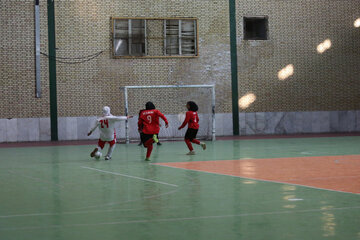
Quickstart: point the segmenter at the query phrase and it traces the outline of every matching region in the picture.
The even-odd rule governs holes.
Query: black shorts
[[[198,131],[198,129],[196,129],[188,128],[185,135],[185,139],[187,139],[191,140],[195,139]]]
[[[154,134],[146,134],[142,133],[141,136],[141,141],[143,144],[145,148],[145,143],[150,139],[152,139]]]

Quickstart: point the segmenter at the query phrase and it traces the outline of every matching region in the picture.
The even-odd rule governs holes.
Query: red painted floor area
[[[347,155],[343,156],[331,156],[309,157],[278,158],[266,159],[227,160],[212,161],[190,162],[162,163],[158,163],[157,165],[193,170],[226,175],[262,180],[300,185],[324,189],[360,194],[360,155]]]

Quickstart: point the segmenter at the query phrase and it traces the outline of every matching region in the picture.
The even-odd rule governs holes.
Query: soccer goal
[[[169,128],[166,129],[161,119],[161,126],[159,135],[159,139],[175,140],[184,138],[186,128],[179,131],[178,128],[181,125],[185,118],[185,114],[187,110],[185,106],[188,101],[195,101],[199,107],[198,115],[200,119],[199,123],[200,127],[198,133],[198,139],[215,140],[215,85],[154,85],[152,86],[129,86],[121,87],[124,99],[125,115],[133,115],[134,119],[125,122],[125,133],[126,143],[130,143],[130,139],[139,139],[139,135],[137,125],[138,115],[140,110],[145,108],[145,103],[149,101],[153,102],[157,108],[166,116],[169,122]]]

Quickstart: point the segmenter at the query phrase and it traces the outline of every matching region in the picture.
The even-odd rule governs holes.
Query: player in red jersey
[[[139,118],[138,125],[139,129],[142,133],[142,142],[145,148],[147,148],[147,152],[145,160],[150,162],[150,156],[153,149],[153,144],[154,142],[158,143],[157,134],[159,133],[160,129],[159,122],[159,118],[162,118],[164,120],[166,129],[168,126],[168,122],[166,118],[159,110],[155,109],[155,105],[151,102],[147,102],[146,105],[146,109],[142,111],[141,112]]]
[[[187,102],[186,106],[188,110],[186,113],[186,117],[182,125],[178,128],[179,130],[183,128],[188,124],[188,128],[186,133],[185,136],[185,142],[188,147],[190,151],[187,155],[195,155],[195,151],[193,149],[191,142],[200,145],[203,149],[204,151],[206,148],[206,144],[196,139],[196,137],[199,127],[199,118],[197,113],[198,109],[198,107],[196,103],[192,101],[188,101],[190,102]]]
[[[140,141],[138,145],[139,146],[143,145],[142,138],[142,134],[143,136],[142,129],[141,131],[140,127],[138,127],[138,131],[140,135]],[[158,140],[157,145],[159,145],[159,146],[163,144],[160,143],[159,136],[157,133],[157,138]],[[139,119],[141,115],[141,112],[145,110],[146,109],[143,109],[139,111]],[[159,126],[161,126],[160,123]]]

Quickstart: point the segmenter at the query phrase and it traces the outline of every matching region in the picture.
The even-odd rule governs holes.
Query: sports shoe
[[[154,134],[153,137],[154,142],[156,143],[160,142],[159,141],[156,134]]]
[[[112,157],[106,156],[105,155],[105,160],[110,160],[111,158]]]
[[[195,151],[191,151],[186,154],[187,155],[195,155]]]
[[[206,143],[201,142],[200,144],[204,151],[205,149],[206,151]]]
[[[142,145],[142,142],[141,142],[137,145],[140,146]]]
[[[93,150],[90,154],[91,157],[94,157],[96,152],[99,150],[97,148]]]
[[[150,161],[150,158],[145,158],[145,161]]]
[[[159,142],[156,144],[159,146],[163,145]]]

